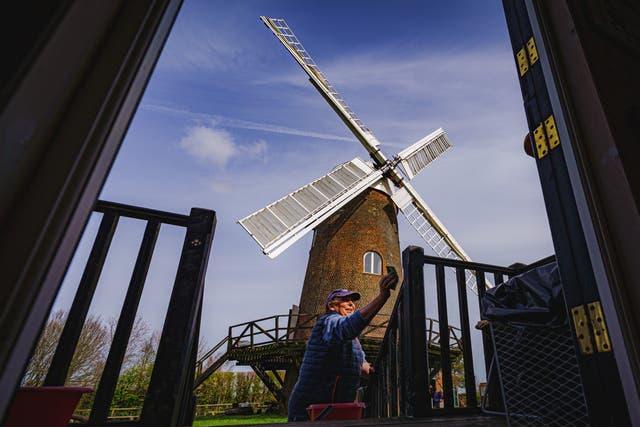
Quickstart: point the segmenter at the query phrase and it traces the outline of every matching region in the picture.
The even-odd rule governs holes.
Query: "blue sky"
[[[207,276],[202,336],[212,346],[226,334],[229,325],[286,312],[299,300],[310,242],[308,235],[274,260],[269,260],[236,221],[330,171],[334,166],[358,156],[366,160],[366,152],[312,86],[306,76],[273,35],[259,20],[260,15],[285,18],[331,83],[382,143],[382,150],[388,157],[442,126],[454,146],[411,182],[473,260],[500,265],[532,262],[553,253],[535,162],[523,153],[522,141],[527,129],[501,1],[249,1],[185,1],[128,132],[100,198],[107,200],[182,213],[195,206],[216,210],[219,219]],[[124,220],[115,240],[91,311],[106,318],[119,312],[144,225]],[[182,236],[180,230],[168,226],[162,230],[139,312],[159,330],[175,273]],[[69,307],[98,219],[92,217],[55,307]],[[400,222],[401,247],[425,244],[402,218]],[[435,294],[428,294],[428,310],[435,310]]]

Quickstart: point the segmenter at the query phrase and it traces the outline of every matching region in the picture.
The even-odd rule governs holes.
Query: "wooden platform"
[[[319,422],[300,422],[281,424],[259,424],[263,427],[274,426],[308,426],[312,425],[333,426],[346,426],[350,427],[363,426],[379,426],[379,425],[391,427],[398,426],[442,426],[440,425],[455,427],[461,426],[482,427],[498,427],[507,426],[505,418],[497,416],[484,416],[483,415],[472,415],[440,416],[425,419],[401,419],[397,418],[352,420],[336,421],[332,420]]]

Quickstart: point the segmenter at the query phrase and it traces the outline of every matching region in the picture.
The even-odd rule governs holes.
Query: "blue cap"
[[[355,301],[360,299],[361,295],[357,292],[352,291],[345,289],[334,289],[336,290],[331,291],[327,297],[326,300],[327,303],[334,299],[335,298],[341,298],[349,296],[351,296],[352,300]]]

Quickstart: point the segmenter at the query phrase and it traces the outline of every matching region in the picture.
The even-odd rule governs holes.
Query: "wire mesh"
[[[555,328],[523,326],[492,322],[491,326],[494,343],[495,356],[501,384],[507,418],[510,425],[527,426],[589,426],[589,421],[579,369],[569,326]]]

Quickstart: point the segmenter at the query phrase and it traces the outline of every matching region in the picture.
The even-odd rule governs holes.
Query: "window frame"
[[[368,274],[378,275],[382,275],[382,270],[383,258],[378,252],[370,250],[366,252],[363,256],[363,273]],[[371,271],[367,271],[367,257],[371,254],[370,267]],[[376,256],[379,260],[379,269],[377,273],[376,271],[375,266]]]

